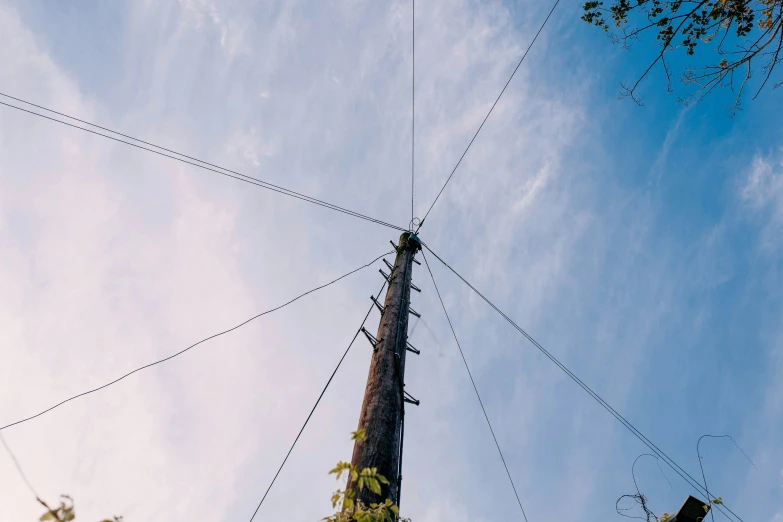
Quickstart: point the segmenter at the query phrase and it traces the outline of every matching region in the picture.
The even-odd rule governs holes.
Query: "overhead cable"
[[[293,442],[286,455],[265,492],[249,521],[252,522],[266,498],[268,494],[278,477],[303,432],[329,386],[359,334],[364,330],[364,326],[373,308],[372,304],[369,309],[352,339],[329,378]],[[377,295],[376,300],[387,284],[385,280]]]
[[[703,438],[711,438],[715,439],[726,438],[730,439],[734,445],[743,455],[750,464],[756,467],[752,461],[744,451],[730,435],[719,435],[705,434],[700,436],[696,443],[697,454],[704,483],[704,490],[709,492],[703,465],[703,459],[700,453],[700,443]],[[713,522],[714,522],[714,514],[711,510],[711,517]]]
[[[327,287],[365,268],[370,266],[384,256],[392,253],[390,252],[377,257],[372,261],[353,270],[327,283],[307,291],[281,305],[263,312],[254,316],[235,326],[205,338],[172,355],[137,368],[99,387],[78,394],[61,401],[43,411],[0,427],[0,431],[13,426],[18,425],[36,418],[49,412],[73,400],[101,390],[114,384],[137,372],[167,361],[174,358],[207,341],[226,334],[238,329],[247,324],[263,316],[279,310],[312,293]]]
[[[502,96],[535,42],[549,20],[556,7],[558,6],[560,0],[556,0],[554,4],[526,50],[501,91],[494,102],[471,140],[447,179],[416,229],[417,234],[427,217],[438,200],[451,179],[467,153],[476,138]]]
[[[424,247],[484,301],[549,359],[563,371],[576,383],[622,424],[654,453],[658,456],[684,480],[688,483],[698,492],[705,495],[710,502],[716,498],[695,479],[635,427],[578,377],[523,329],[519,326],[493,303],[429,247],[423,242]],[[724,509],[730,513],[740,522],[745,522],[724,504],[714,506],[727,516]]]
[[[99,136],[191,165],[209,171],[307,202],[397,230],[405,231],[406,229],[386,222],[280,186],[196,158],[110,129],[45,107],[1,92],[0,96],[20,102],[46,111],[123,137],[134,141],[129,141],[100,132],[12,104],[0,101],[0,105],[8,107]]]
[[[453,325],[446,308],[443,300],[436,283],[431,269],[423,250],[422,255],[439,299],[466,369],[477,398],[485,418],[511,485],[524,519],[527,522],[527,517],[505,459],[496,437],[487,413],[473,377],[458,339]]]
[[[415,186],[414,179],[414,168],[415,148],[414,144],[415,132],[415,0],[412,0],[412,85],[411,97],[412,102],[411,139],[411,223],[410,227],[413,228],[414,212],[414,190]]]

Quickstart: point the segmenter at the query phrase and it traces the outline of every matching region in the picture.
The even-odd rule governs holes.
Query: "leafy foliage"
[[[42,515],[39,519],[41,521],[53,520],[59,522],[67,522],[74,519],[75,515],[73,503],[73,499],[67,495],[61,495],[60,505],[57,508],[53,509],[48,506],[45,502],[39,499],[39,502],[47,508],[47,512]]]
[[[346,462],[341,461],[328,473],[335,475],[338,480],[350,477],[354,487],[336,491],[332,497],[332,507],[338,510],[334,515],[324,518],[325,522],[412,522],[408,519],[399,517],[399,508],[389,498],[381,503],[373,503],[366,507],[357,497],[358,492],[367,488],[379,496],[382,492],[382,485],[389,485],[389,480],[378,473],[376,468],[366,468],[361,470]],[[41,499],[37,500],[46,508],[46,512],[39,518],[40,522],[69,522],[75,519],[75,513],[73,499],[66,495],[62,495],[60,505],[54,509]],[[351,439],[355,441],[363,441],[367,438],[363,429],[352,433]],[[100,522],[123,522],[122,517],[112,517]]]
[[[378,473],[376,468],[367,468],[360,470],[347,462],[340,461],[329,473],[335,475],[338,481],[345,475],[356,486],[342,490],[337,490],[332,497],[332,506],[338,511],[333,515],[322,519],[327,522],[410,522],[410,519],[399,518],[399,509],[389,498],[382,503],[375,503],[365,506],[361,501],[356,499],[358,491],[367,488],[380,496],[382,489],[381,485],[389,485],[388,479]],[[360,430],[352,433],[352,441],[364,441],[366,437],[364,430]]]
[[[39,503],[43,505],[47,511],[38,519],[42,522],[48,521],[59,522],[69,522],[75,519],[74,501],[69,495],[61,495],[60,505],[55,508],[51,508],[48,504],[39,498],[37,499]],[[118,517],[116,516],[111,519],[105,519],[100,522],[123,522],[123,517]]]
[[[732,113],[739,109],[743,91],[754,72],[761,72],[762,78],[754,97],[758,96],[783,58],[783,0],[611,0],[611,6],[605,7],[604,1],[590,0],[583,5],[583,20],[604,30],[615,43],[620,43],[627,48],[644,32],[657,32],[656,38],[661,48],[652,62],[632,86],[623,85],[623,94],[640,103],[637,93],[637,87],[655,66],[660,65],[666,77],[668,91],[672,92],[672,76],[668,59],[669,53],[682,49],[686,57],[694,57],[698,48],[706,46],[712,50],[711,57],[701,64],[685,66],[681,81],[692,88],[679,100],[687,103],[700,101],[717,87],[728,87],[735,93]],[[783,80],[773,84],[773,88],[779,87]]]

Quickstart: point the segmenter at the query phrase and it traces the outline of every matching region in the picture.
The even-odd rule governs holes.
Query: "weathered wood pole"
[[[404,378],[413,258],[421,246],[417,236],[406,231],[400,237],[395,261],[376,338],[378,342],[372,358],[358,426],[365,431],[366,439],[355,443],[351,462],[357,469],[377,468],[378,473],[386,477],[390,482],[389,486],[385,486],[380,497],[365,488],[355,497],[366,505],[376,502],[383,502],[387,497],[397,504],[399,500],[399,477],[402,423],[404,404]],[[353,486],[349,479],[348,489]]]

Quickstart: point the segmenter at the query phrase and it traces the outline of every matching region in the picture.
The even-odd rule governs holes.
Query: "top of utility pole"
[[[415,233],[411,232],[403,232],[400,237],[400,245],[402,245],[404,241],[407,246],[415,252],[421,249],[422,245],[420,239]]]

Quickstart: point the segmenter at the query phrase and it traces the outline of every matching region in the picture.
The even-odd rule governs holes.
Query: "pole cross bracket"
[[[376,339],[366,328],[362,327],[361,331],[369,341],[373,348],[373,352],[377,352],[379,342],[383,339]]]
[[[413,309],[409,307],[409,310],[410,314],[411,314],[417,317],[417,318],[421,318],[421,315]]]
[[[412,404],[418,406],[420,405],[420,401],[414,398],[406,391],[404,393],[404,402]]]
[[[370,297],[373,302],[380,312],[382,316],[385,310],[385,307],[381,305],[375,297],[371,295]]]
[[[387,274],[381,269],[379,269],[379,271],[387,282],[389,284],[391,284],[392,280],[391,276]]]
[[[416,286],[416,285],[411,282],[410,281],[410,285],[411,289],[412,289],[418,292],[421,292],[421,289]]]
[[[384,258],[383,261],[390,270],[392,271],[394,270],[394,266],[390,263]]]
[[[420,350],[417,349],[412,345],[408,342],[407,343],[406,349],[411,352],[412,352],[417,355],[420,355]]]

